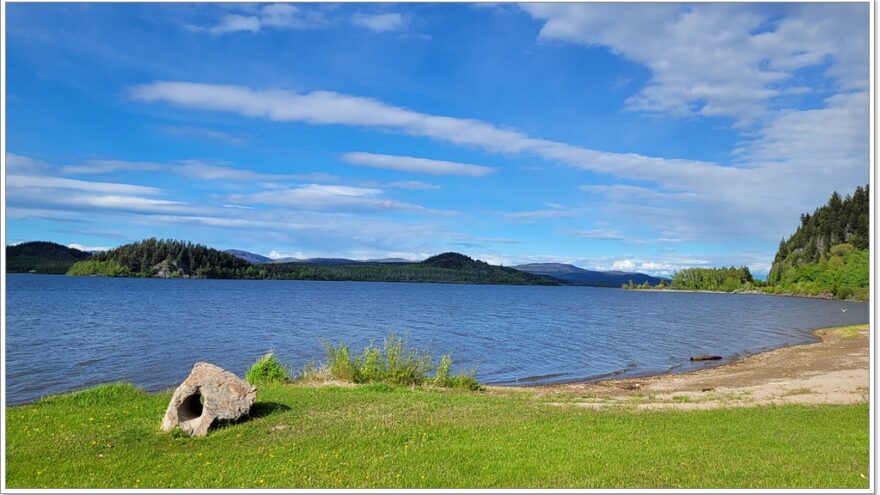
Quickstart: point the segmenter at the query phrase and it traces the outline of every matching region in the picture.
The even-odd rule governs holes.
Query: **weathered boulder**
[[[161,427],[163,431],[169,432],[177,425],[190,436],[205,436],[214,420],[235,420],[247,414],[256,399],[256,390],[250,383],[223,369],[212,364],[200,362],[195,364],[190,374],[175,391],[164,416]]]

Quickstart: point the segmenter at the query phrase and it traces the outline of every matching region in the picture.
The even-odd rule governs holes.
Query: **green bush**
[[[246,374],[246,380],[251,383],[260,383],[286,381],[288,376],[286,368],[275,358],[274,353],[270,351],[266,354],[258,359],[250,368]]]

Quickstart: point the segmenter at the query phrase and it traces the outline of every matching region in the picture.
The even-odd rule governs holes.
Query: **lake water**
[[[380,342],[391,330],[407,336],[411,345],[430,350],[434,356],[450,352],[458,369],[476,368],[480,382],[495,384],[535,384],[689,370],[719,363],[690,363],[690,355],[719,354],[727,358],[786,345],[813,341],[811,329],[868,322],[868,304],[862,303],[754,295],[643,292],[604,288],[287,281],[122,279],[11,274],[7,275],[6,377],[7,402],[12,404],[109,381],[129,381],[152,391],[178,385],[196,361],[208,361],[241,375],[258,356],[273,348],[282,362],[295,369],[323,357],[321,338],[349,343],[357,351],[372,340]]]

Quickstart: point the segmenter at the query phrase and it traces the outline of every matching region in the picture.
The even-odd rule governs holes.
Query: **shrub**
[[[339,380],[357,382],[358,380],[358,374],[357,369],[350,355],[348,345],[341,343],[336,347],[325,340],[324,347],[327,359],[327,365],[328,371],[331,377]]]
[[[274,353],[271,351],[258,359],[251,367],[246,374],[246,380],[251,383],[261,383],[285,381],[288,376],[286,368],[275,358]]]
[[[480,389],[474,372],[450,375],[452,361],[450,355],[444,355],[435,371],[432,364],[432,359],[429,353],[408,347],[406,341],[392,332],[379,347],[371,343],[357,355],[353,355],[347,345],[343,343],[334,346],[325,341],[324,345],[327,361],[326,365],[321,368],[333,379],[357,383],[383,383],[401,385],[421,385],[429,381],[436,386],[462,388],[473,390]],[[300,377],[306,379],[319,373],[311,363],[311,368],[304,370]],[[433,378],[428,376],[434,370]]]

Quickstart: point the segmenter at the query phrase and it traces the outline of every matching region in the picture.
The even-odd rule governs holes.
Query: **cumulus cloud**
[[[603,46],[651,69],[651,79],[643,89],[626,102],[631,109],[682,115],[728,116],[745,125],[767,116],[771,102],[778,97],[803,90],[794,77],[797,70],[829,64],[826,74],[842,88],[866,89],[867,85],[868,6],[864,4],[793,5],[777,20],[760,5],[726,4],[546,4],[524,4],[526,12],[544,23],[539,36],[546,40],[558,40],[590,46]]]
[[[379,33],[404,30],[407,26],[407,19],[401,13],[381,13],[377,14],[357,13],[351,16],[351,21],[354,25],[368,29]]]
[[[352,165],[408,172],[436,175],[461,175],[478,177],[488,175],[496,170],[491,167],[455,162],[405,156],[367,153],[363,152],[349,152],[342,156],[343,161]]]

